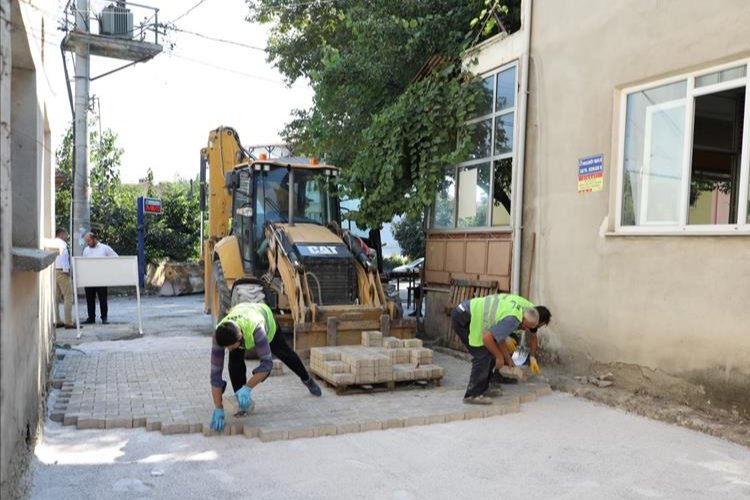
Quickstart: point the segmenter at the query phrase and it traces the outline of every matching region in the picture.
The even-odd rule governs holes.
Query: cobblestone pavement
[[[141,427],[166,434],[193,433],[212,434],[208,425],[212,409],[209,384],[209,362],[210,338],[159,337],[108,343],[113,349],[92,350],[85,354],[73,351],[57,356],[52,373],[53,387],[59,388],[50,410],[50,419],[82,429],[97,429]],[[284,375],[271,377],[252,392],[256,407],[249,416],[239,419],[232,417],[232,406],[236,409],[235,396],[224,395],[227,414],[226,434],[241,434],[267,441],[319,436],[447,422],[518,412],[521,404],[551,392],[548,385],[542,382],[504,386],[504,394],[490,406],[472,406],[461,403],[470,367],[467,362],[436,352],[434,362],[447,370],[441,387],[406,387],[392,391],[338,396],[320,380],[324,395],[320,398],[311,396],[295,375],[284,367]],[[257,363],[248,361],[249,370]]]

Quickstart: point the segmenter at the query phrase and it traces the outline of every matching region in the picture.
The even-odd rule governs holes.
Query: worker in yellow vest
[[[540,326],[540,310],[544,312],[546,323],[551,318],[549,312],[545,306],[536,306],[526,299],[517,295],[505,294],[496,294],[464,301],[452,310],[452,326],[457,335],[472,356],[472,366],[469,383],[464,398],[464,404],[492,404],[489,391],[490,377],[493,367],[515,366],[506,342],[510,335],[517,330],[529,331]]]
[[[255,303],[241,303],[232,307],[224,319],[217,324],[214,335],[211,357],[211,377],[212,395],[215,408],[212,415],[211,428],[217,431],[223,430],[225,423],[222,395],[227,384],[222,378],[225,349],[229,351],[228,369],[231,382],[237,398],[240,411],[248,411],[252,402],[252,390],[269,376],[273,367],[272,355],[274,355],[297,375],[311,394],[318,397],[322,395],[321,389],[307,371],[298,355],[291,348],[277,328],[271,309],[265,304]],[[259,366],[254,369],[251,377],[246,379],[245,351],[254,348],[260,360]]]

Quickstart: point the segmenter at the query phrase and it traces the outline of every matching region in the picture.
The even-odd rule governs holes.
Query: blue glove
[[[225,417],[224,410],[220,408],[214,409],[210,426],[212,430],[217,431],[223,431],[225,424]]]
[[[238,402],[239,407],[241,411],[247,411],[251,405],[252,399],[251,395],[252,389],[246,385],[236,392],[236,395]]]

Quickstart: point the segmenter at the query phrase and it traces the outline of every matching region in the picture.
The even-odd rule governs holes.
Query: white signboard
[[[74,291],[81,287],[122,286],[134,286],[136,290],[139,329],[139,333],[143,336],[140,296],[138,262],[136,256],[120,256],[116,257],[72,257],[72,274]],[[81,336],[79,313],[76,312],[77,338]],[[75,306],[75,311],[78,311],[78,294],[74,292]]]

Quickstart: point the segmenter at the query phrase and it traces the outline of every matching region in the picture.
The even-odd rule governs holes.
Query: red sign
[[[161,200],[152,198],[144,198],[143,202],[144,204],[144,212],[154,214],[161,214]]]

